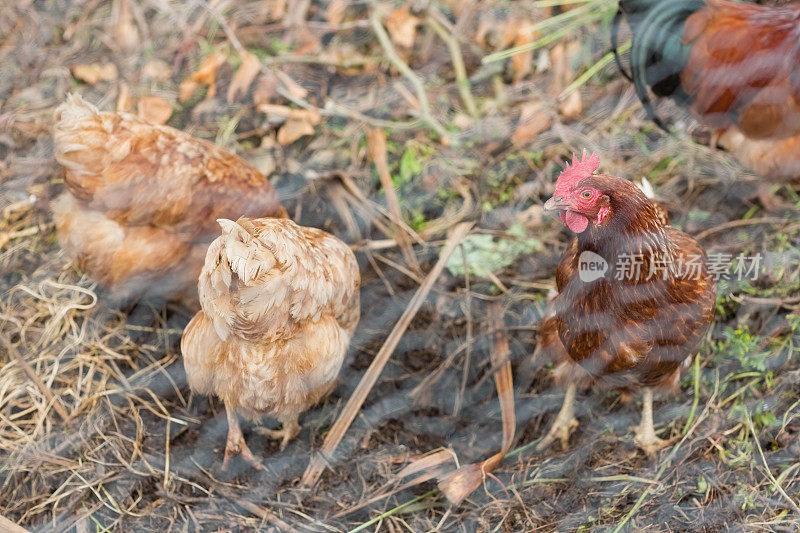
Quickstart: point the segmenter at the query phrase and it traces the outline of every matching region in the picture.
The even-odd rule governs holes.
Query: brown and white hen
[[[562,254],[556,273],[557,293],[550,302],[542,325],[534,358],[542,357],[557,362],[553,374],[557,383],[567,387],[564,403],[551,429],[537,448],[542,449],[558,438],[566,448],[570,433],[577,424],[572,410],[578,384],[602,384],[622,390],[641,389],[643,394],[642,420],[636,431],[635,443],[649,455],[667,444],[654,433],[652,414],[653,389],[677,388],[681,374],[691,362],[712,320],[715,306],[716,282],[709,274],[706,255],[701,246],[688,235],[667,224],[665,209],[649,199],[641,189],[626,179],[597,173],[599,157],[593,154],[577,160],[559,176],[554,196],[545,204],[545,210],[557,211],[562,221],[575,235]]]
[[[261,466],[246,445],[239,425],[238,414],[255,420],[266,414],[276,418],[284,425],[280,431],[266,430],[269,437],[281,439],[282,449],[299,431],[298,415],[327,395],[333,386],[360,315],[359,294],[360,276],[357,262],[351,249],[337,238],[319,229],[302,227],[287,219],[241,219],[237,222],[221,219],[222,234],[209,247],[198,284],[201,308],[188,325],[180,342],[189,384],[194,392],[218,396],[226,406],[229,429],[223,469],[237,453],[257,468]]]

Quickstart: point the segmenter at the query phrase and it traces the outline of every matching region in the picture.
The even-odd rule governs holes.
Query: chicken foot
[[[651,457],[658,451],[663,448],[670,445],[672,441],[662,439],[656,436],[654,429],[652,411],[653,393],[651,388],[645,387],[642,392],[643,396],[642,416],[640,425],[636,426],[635,431],[634,443],[648,455]]]
[[[536,446],[536,451],[541,451],[547,448],[554,442],[557,437],[560,440],[563,450],[567,450],[570,435],[574,429],[578,426],[578,422],[574,415],[574,405],[577,387],[574,383],[567,386],[563,403],[561,409],[547,434]]]
[[[295,414],[284,417],[278,417],[278,420],[282,423],[282,428],[279,430],[275,430],[267,428],[263,428],[259,427],[254,429],[255,431],[268,437],[268,438],[281,441],[280,446],[280,450],[283,450],[291,440],[299,434],[301,428],[298,421],[299,415]]]
[[[789,207],[787,203],[783,201],[775,190],[775,184],[770,182],[765,182],[763,181],[759,183],[757,191],[757,198],[767,212],[773,213]]]
[[[246,443],[239,424],[238,417],[234,409],[231,408],[225,403],[228,425],[228,434],[222,468],[223,472],[227,470],[231,458],[238,455],[256,469],[261,470],[264,468],[260,461],[255,457],[248,447]]]

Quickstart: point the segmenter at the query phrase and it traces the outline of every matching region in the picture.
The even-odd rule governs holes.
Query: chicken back
[[[229,435],[225,464],[235,453],[243,453],[244,459],[253,460],[239,429],[237,414],[256,420],[266,414],[282,421],[283,431],[266,431],[272,438],[281,438],[283,447],[299,430],[298,415],[327,395],[337,376],[360,315],[359,296],[360,274],[353,252],[340,240],[318,229],[301,227],[287,219],[242,219],[237,222],[221,219],[222,233],[209,247],[198,285],[202,308],[187,326],[181,344],[189,385],[197,393],[219,396],[228,411]]]

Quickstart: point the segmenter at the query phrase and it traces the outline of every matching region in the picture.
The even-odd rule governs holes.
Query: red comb
[[[556,183],[555,195],[564,195],[573,189],[582,180],[589,177],[596,172],[599,167],[600,162],[599,157],[595,152],[588,157],[585,148],[579,161],[577,157],[573,152],[572,164],[567,163],[564,169],[559,176]]]

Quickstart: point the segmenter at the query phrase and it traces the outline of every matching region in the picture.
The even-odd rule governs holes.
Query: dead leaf
[[[137,115],[144,120],[157,124],[165,124],[169,119],[173,112],[172,106],[165,100],[157,96],[150,96],[140,99],[137,105]]]
[[[550,55],[550,61],[552,65],[552,79],[550,91],[554,97],[560,94],[574,79],[574,71],[572,66],[581,51],[581,45],[576,40],[566,44],[560,43],[552,48]],[[579,91],[575,91],[568,96],[558,106],[558,112],[564,117],[568,119],[575,119],[579,117],[582,111],[582,98]]]
[[[202,85],[207,85],[209,88],[205,99],[211,99],[216,93],[216,79],[217,73],[220,67],[227,60],[227,55],[224,51],[217,50],[208,56],[201,64],[198,69],[180,84],[179,91],[179,100],[183,102],[189,99],[196,90]]]
[[[257,110],[270,116],[276,116],[286,118],[288,118],[292,111],[292,108],[284,105],[268,104],[262,104],[257,107]]]
[[[116,12],[115,35],[115,39],[117,43],[122,50],[129,51],[136,49],[140,43],[139,33],[137,28],[133,22],[130,9],[129,0],[117,0],[114,5],[114,11]]]
[[[200,86],[200,84],[192,80],[187,78],[180,84],[179,89],[179,101],[184,102],[189,99],[192,95]]]
[[[267,20],[272,21],[277,21],[283,19],[286,13],[287,0],[265,0],[265,9],[267,16]]]
[[[308,95],[308,91],[301,86],[285,73],[279,70],[275,70],[274,73],[292,97],[299,99],[304,99]]]
[[[258,77],[253,94],[253,100],[256,106],[267,104],[278,94],[277,89],[279,85],[278,79],[273,72],[267,72]]]
[[[326,10],[326,18],[329,24],[334,25],[340,24],[344,18],[344,16],[347,6],[347,2],[344,0],[331,0]]]
[[[576,61],[578,61],[583,48],[583,46],[581,42],[577,40],[572,40],[567,43],[566,48],[566,53],[567,57],[571,64],[575,64]]]
[[[302,109],[291,109],[286,121],[282,127],[278,130],[277,139],[281,145],[287,145],[306,135],[313,135],[315,130],[313,126],[319,123],[321,118],[318,112]]]
[[[298,56],[314,54],[319,52],[321,48],[321,40],[305,26],[300,26],[295,33],[295,39],[293,53]]]
[[[99,63],[94,63],[90,64],[81,64],[77,65],[72,68],[72,73],[75,78],[86,83],[93,85],[101,81],[112,81],[118,78],[118,71],[116,65],[112,63],[101,64]]]
[[[461,0],[445,0],[446,3],[450,8],[457,19],[461,17],[467,10],[471,9],[470,4]]]
[[[290,114],[290,119],[294,116],[300,116],[307,120],[311,125],[315,126],[320,124],[322,118],[319,112],[315,110],[311,109],[305,109],[299,110],[293,110],[293,114]]]
[[[511,138],[514,143],[521,144],[531,140],[544,131],[550,126],[551,120],[542,103],[537,101],[526,103],[521,106],[521,115],[516,129]]]
[[[396,476],[397,479],[402,479],[421,472],[433,469],[448,461],[453,461],[456,457],[453,451],[448,449],[438,449],[425,454],[410,458],[408,464]]]
[[[533,49],[515,54],[511,59],[511,64],[513,75],[513,81],[518,82],[531,72],[533,64]],[[532,24],[526,20],[519,25],[517,29],[517,35],[512,45],[515,47],[531,44],[539,34],[533,28]]]
[[[146,79],[161,82],[168,80],[172,74],[172,67],[165,61],[158,59],[153,59],[148,61],[147,61],[142,69],[142,76]]]
[[[536,57],[534,68],[534,72],[539,73],[543,73],[548,71],[551,67],[551,63],[549,54],[547,50],[540,50]]]
[[[519,34],[519,28],[518,21],[513,17],[511,17],[499,26],[502,30],[497,46],[499,50],[508,48],[512,45]]]
[[[228,88],[226,98],[229,103],[246,94],[255,77],[261,71],[261,64],[258,58],[249,52],[243,51],[240,57],[242,62],[238,70],[234,75]]]
[[[402,6],[391,13],[386,21],[387,30],[393,42],[397,45],[405,48],[409,48],[413,47],[416,34],[416,29],[420,22],[419,18],[411,14],[410,9],[406,6]]]
[[[263,175],[268,178],[277,168],[277,164],[273,149],[267,148],[258,148],[246,154],[245,159]]]
[[[313,135],[314,129],[307,121],[300,119],[289,119],[279,130],[277,136],[278,142],[282,145],[287,145],[306,135]]]
[[[475,43],[483,47],[487,46],[488,37],[491,31],[496,28],[496,21],[493,15],[489,10],[479,12],[478,27],[473,39]]]
[[[128,112],[132,107],[133,103],[128,86],[124,81],[119,84],[119,93],[117,98],[116,109],[117,112]]]
[[[533,205],[516,215],[515,221],[523,224],[526,230],[530,231],[541,226],[544,218],[544,211],[540,205]]]
[[[227,60],[227,55],[224,51],[217,50],[207,57],[196,71],[190,76],[193,81],[209,85],[214,84],[219,67]]]
[[[567,60],[566,48],[563,43],[558,43],[550,52],[550,62],[552,66],[552,82],[551,93],[555,95],[559,94],[569,83],[572,76],[572,72]]]
[[[558,109],[559,113],[566,119],[575,119],[579,118],[582,112],[582,99],[580,91],[576,90],[570,94],[564,101],[559,104]]]

